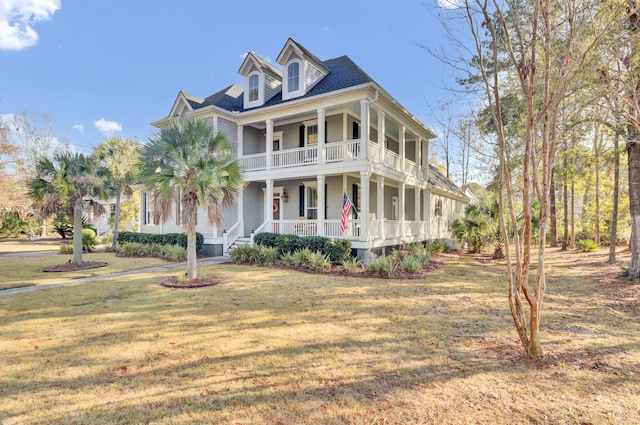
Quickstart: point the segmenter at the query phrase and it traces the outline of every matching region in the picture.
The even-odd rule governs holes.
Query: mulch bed
[[[218,285],[222,283],[222,278],[215,276],[211,276],[202,278],[190,279],[175,277],[170,277],[166,278],[158,284],[164,287],[171,288],[178,288],[187,289],[214,286]]]
[[[43,272],[68,272],[77,271],[107,266],[109,264],[106,262],[99,262],[89,261],[87,262],[83,262],[79,264],[71,262],[59,265],[53,266],[48,267],[43,269]]]

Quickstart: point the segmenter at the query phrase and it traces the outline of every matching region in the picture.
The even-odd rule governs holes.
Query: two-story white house
[[[450,236],[450,222],[462,215],[468,199],[463,192],[428,163],[430,140],[436,136],[346,56],[322,61],[292,39],[288,39],[276,60],[278,67],[251,53],[247,54],[238,71],[244,78],[244,87],[234,84],[203,99],[180,91],[167,117],[152,124],[160,127],[166,119],[197,117],[211,120],[217,130],[226,134],[232,143],[234,156],[242,163],[247,186],[239,193],[235,206],[224,211],[224,225],[209,224],[204,208],[199,213],[197,230],[205,236],[205,250],[215,255],[223,254],[238,239],[262,232],[313,235],[348,239],[361,256],[366,252],[381,252],[386,248],[403,244]],[[153,223],[147,194],[143,193],[141,201],[141,231],[151,233],[182,232],[176,219],[161,223]],[[354,205],[345,231],[340,233],[340,225],[344,190]]]

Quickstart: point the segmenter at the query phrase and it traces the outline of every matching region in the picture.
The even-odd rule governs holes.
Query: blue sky
[[[233,83],[243,84],[238,72],[244,54],[251,51],[273,62],[289,36],[323,60],[347,55],[421,121],[433,127],[435,122],[430,111],[451,95],[441,87],[451,83],[452,71],[416,45],[423,44],[438,47],[446,46],[447,41],[433,11],[437,0],[402,0],[373,2],[369,0],[281,1],[229,1],[183,0],[179,2],[142,0],[0,0],[0,114],[15,114],[25,111],[51,114],[55,136],[88,151],[110,135],[146,140],[155,130],[149,123],[166,116],[180,90],[203,98]]]

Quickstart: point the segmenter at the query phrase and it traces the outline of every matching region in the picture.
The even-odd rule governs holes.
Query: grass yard
[[[115,253],[84,253],[82,261],[108,262],[108,266],[71,272],[43,272],[43,268],[65,263],[72,258],[71,254],[66,255],[58,254],[48,254],[20,257],[0,257],[0,290],[70,280],[92,276],[96,276],[169,264],[164,260],[152,258],[136,258],[116,257]]]
[[[169,290],[156,284],[165,272],[31,292],[0,297],[0,424],[354,424],[621,424],[640,423],[640,326],[637,315],[624,309],[625,304],[612,298],[597,274],[616,270],[603,264],[604,255],[552,253],[548,255],[550,274],[542,327],[546,359],[538,363],[523,357],[507,306],[503,264],[475,257],[446,255],[444,265],[422,280],[389,280],[323,276],[249,266],[215,265],[199,272],[220,274],[225,280],[221,286],[187,290]]]

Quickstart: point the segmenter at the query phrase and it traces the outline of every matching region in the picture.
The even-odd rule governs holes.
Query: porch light
[[[282,198],[283,202],[287,203],[289,198],[288,194],[285,187],[284,189],[283,187],[283,191]]]

